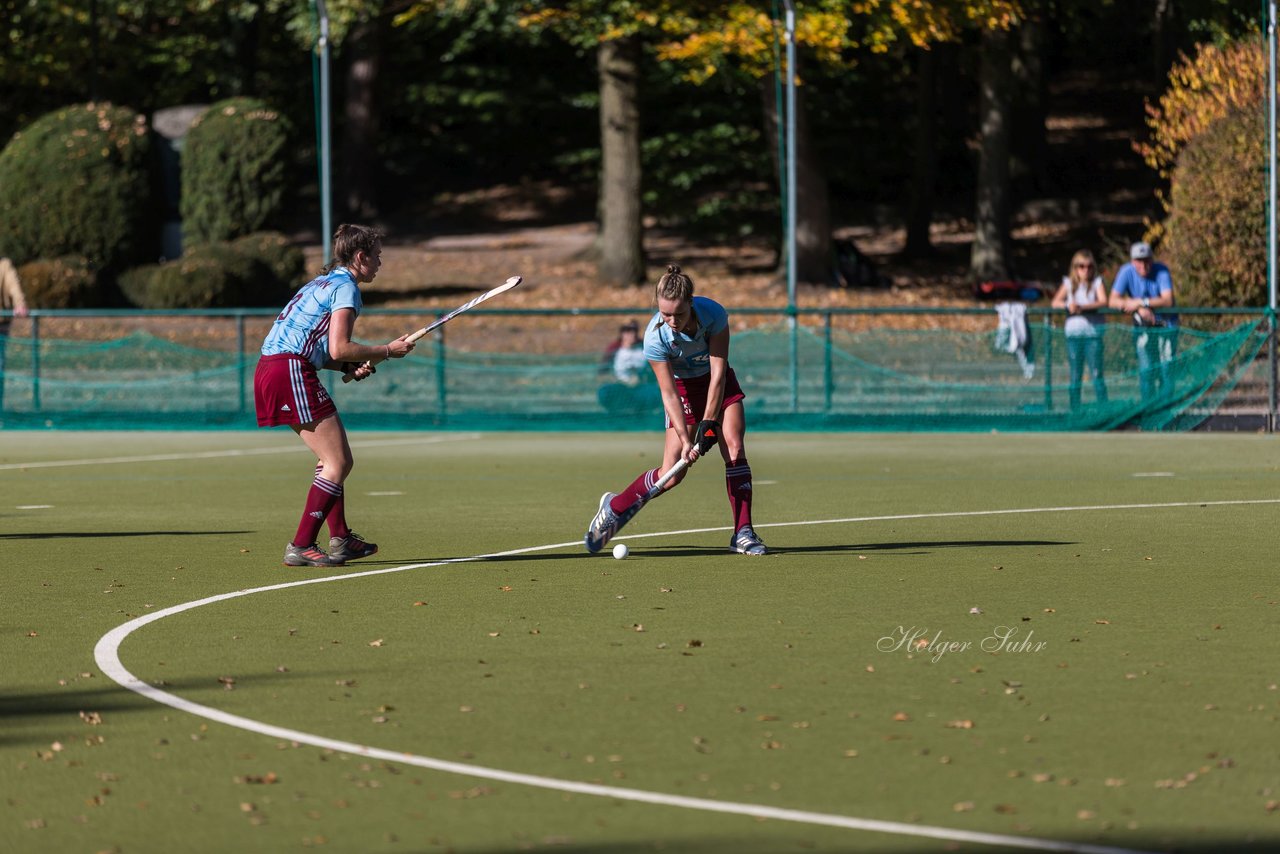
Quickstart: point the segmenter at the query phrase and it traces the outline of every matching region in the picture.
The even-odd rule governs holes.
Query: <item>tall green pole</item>
[[[790,333],[791,405],[792,412],[798,411],[798,390],[799,382],[798,359],[798,334],[795,299],[797,271],[796,244],[796,149],[795,36],[795,8],[792,0],[785,0],[786,59],[786,229],[786,263],[788,324]]]
[[[322,225],[323,258],[326,265],[331,258],[332,213],[331,162],[330,99],[330,27],[325,0],[315,0],[318,12],[320,32],[318,46],[320,57],[320,76],[318,117],[319,129],[319,166],[320,198]]]

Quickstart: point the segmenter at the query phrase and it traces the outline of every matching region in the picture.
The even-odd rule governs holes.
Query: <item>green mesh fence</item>
[[[1140,370],[1134,329],[1118,322],[1106,324],[1102,339],[1106,400],[1100,400],[1087,372],[1075,404],[1068,372],[1067,341],[1060,328],[1032,318],[1025,364],[997,341],[994,312],[933,318],[958,322],[933,328],[894,328],[891,316],[842,327],[850,318],[835,311],[802,319],[794,329],[776,312],[755,311],[764,322],[734,331],[730,359],[747,394],[748,415],[752,430],[1019,431],[1112,429],[1127,426],[1150,430],[1191,430],[1214,412],[1255,360],[1266,339],[1265,318],[1254,318],[1220,330],[1156,330],[1150,334],[1176,338],[1176,357],[1147,371]],[[4,343],[2,421],[5,428],[247,429],[255,427],[252,378],[262,331],[271,319],[247,313],[217,321],[201,317],[164,318],[164,325],[107,333],[85,329],[85,322],[34,325],[30,335],[12,334]],[[470,325],[467,333],[424,340],[409,358],[387,365],[366,383],[343,385],[338,374],[322,372],[347,426],[373,429],[658,430],[663,420],[655,386],[629,389],[610,384],[600,371],[600,352],[534,352],[511,331],[556,313],[525,312],[494,335],[495,322]],[[544,337],[579,346],[590,337],[558,334],[554,326]],[[610,331],[615,321],[607,318],[596,325]],[[494,340],[510,342],[500,353]]]

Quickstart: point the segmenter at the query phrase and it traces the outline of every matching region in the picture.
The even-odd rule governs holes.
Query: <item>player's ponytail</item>
[[[333,235],[333,257],[321,272],[328,273],[337,267],[349,267],[354,260],[357,253],[362,251],[370,255],[381,243],[384,236],[381,231],[373,227],[355,224],[340,224]]]

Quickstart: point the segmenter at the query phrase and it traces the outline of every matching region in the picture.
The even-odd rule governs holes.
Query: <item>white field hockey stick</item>
[[[615,535],[628,522],[651,500],[661,493],[665,485],[688,467],[689,461],[682,456],[668,471],[661,475],[655,484],[619,515]],[[708,430],[703,436],[698,436],[696,444],[699,451],[699,458],[714,447],[719,438],[719,428],[717,424],[712,430]],[[700,422],[699,427],[709,422]]]
[[[479,304],[514,288],[522,282],[522,276],[516,275],[509,278],[501,285],[473,299],[406,337],[406,341],[412,344],[453,318],[469,310]],[[365,364],[373,366],[384,361],[386,357],[379,356],[369,360]],[[344,374],[343,379],[344,384],[354,379],[354,371]]]
[[[653,486],[637,499],[627,508],[622,513],[618,514],[618,519],[615,535],[628,522],[651,500],[661,493],[666,484],[676,476],[687,468],[689,464],[686,458],[681,458],[655,482]]]

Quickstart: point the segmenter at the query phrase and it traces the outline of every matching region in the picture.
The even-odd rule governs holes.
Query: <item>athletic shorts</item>
[[[320,381],[314,365],[300,356],[293,354],[261,356],[255,372],[254,389],[258,426],[263,427],[286,425],[300,425],[319,421],[336,413],[336,408],[326,389]]]
[[[710,382],[710,373],[698,377],[685,379],[675,378],[675,385],[681,400],[686,425],[695,425],[702,420],[705,410]],[[724,393],[720,413],[721,417],[725,408],[744,399],[745,395],[738,382],[733,368],[728,368],[724,382]],[[666,426],[671,427],[668,417]]]

